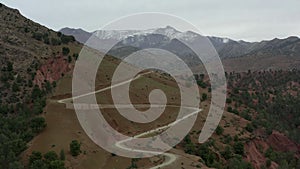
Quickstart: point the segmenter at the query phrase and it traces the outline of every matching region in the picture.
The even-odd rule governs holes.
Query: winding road
[[[123,145],[123,143],[127,142],[135,138],[139,138],[150,134],[153,133],[159,132],[168,128],[194,115],[197,115],[201,110],[201,109],[193,107],[184,106],[168,105],[161,105],[155,104],[157,105],[150,105],[153,107],[169,106],[172,107],[181,107],[193,110],[193,112],[167,125],[139,134],[127,139],[120,141],[115,144],[115,146],[124,150],[133,151],[143,153],[158,154],[162,153],[160,152],[143,150],[140,150],[129,148]],[[99,93],[119,86],[123,85],[139,78],[143,75],[145,75],[150,73],[152,72],[148,72],[140,74],[139,74],[132,79],[127,80],[111,86],[103,88],[99,90],[87,93],[77,96],[59,100],[56,101],[59,103],[66,104],[74,99],[75,99],[93,94]],[[177,155],[169,153],[163,153],[162,155],[166,157],[164,162],[162,164],[149,168],[152,169],[159,169],[163,167],[167,166],[171,164],[177,159]],[[102,105],[102,107],[100,106],[100,108],[111,108],[115,107],[116,105]],[[144,107],[149,107],[149,105],[145,104],[134,105],[137,107],[143,108]],[[118,107],[124,108],[129,107],[129,105],[117,105]],[[99,105],[95,105],[95,108],[99,108],[99,107]]]

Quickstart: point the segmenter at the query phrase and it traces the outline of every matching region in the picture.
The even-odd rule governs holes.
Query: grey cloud
[[[172,14],[186,19],[195,25],[206,35],[211,35],[254,41],[266,39],[271,39],[277,37],[281,38],[293,35],[299,35],[300,23],[299,19],[300,13],[298,8],[300,7],[300,1],[296,0],[289,0],[285,1],[277,0],[253,0],[249,1],[233,0],[220,1],[214,0],[132,0],[128,1],[120,0],[87,0],[83,1],[79,0],[55,0],[49,1],[43,0],[39,1],[35,0],[3,0],[3,4],[19,9],[21,13],[33,20],[49,27],[55,30],[68,26],[68,27],[81,28],[91,31],[96,30],[108,22],[117,18],[134,13],[141,12],[163,12]]]

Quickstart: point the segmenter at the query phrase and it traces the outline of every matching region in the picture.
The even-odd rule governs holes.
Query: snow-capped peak
[[[229,41],[229,39],[227,38],[223,38],[223,43],[228,43]]]
[[[163,28],[150,29],[142,30],[99,30],[94,32],[96,36],[100,38],[101,39],[109,39],[120,40],[125,39],[129,37],[136,36],[154,34],[161,34],[166,36],[172,39],[176,38],[179,39],[181,38],[187,40],[191,40],[197,36],[199,36],[198,34],[190,31],[185,32],[181,32],[174,28],[170,26],[167,26]]]
[[[170,26],[168,26],[164,28],[159,28],[154,31],[153,33],[160,34],[167,36],[172,39],[175,38],[180,34],[181,34],[181,32]]]

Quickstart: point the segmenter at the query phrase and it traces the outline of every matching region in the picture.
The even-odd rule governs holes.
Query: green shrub
[[[221,126],[217,126],[216,130],[216,134],[219,135],[223,134],[224,130]]]
[[[224,151],[221,152],[221,155],[227,160],[231,158],[233,154],[233,153],[230,146],[226,146],[224,150]]]
[[[251,133],[252,131],[253,133],[254,128],[252,124],[250,123],[248,123],[246,127],[246,130]]]
[[[62,49],[62,53],[65,57],[66,56],[69,54],[70,50],[68,47],[63,47]]]
[[[203,93],[202,96],[202,101],[208,100],[207,99],[208,97],[206,93]]]
[[[77,140],[73,140],[70,144],[70,151],[72,156],[78,156],[80,154],[81,150],[80,149],[81,145]]]
[[[75,40],[74,36],[72,36],[62,35],[61,38],[61,42],[64,44],[68,44],[70,42],[74,42]]]
[[[42,131],[46,126],[46,123],[45,118],[41,117],[36,117],[32,119],[30,123],[30,127],[31,127],[33,132],[38,133]]]
[[[60,39],[52,38],[51,39],[51,43],[54,47],[55,46],[61,45],[61,40]]]
[[[244,144],[242,142],[238,141],[239,142],[235,142],[233,146],[234,150],[235,153],[240,155],[244,155]]]
[[[226,103],[230,104],[231,102],[232,104],[232,99],[231,98],[227,98],[226,101]]]
[[[65,154],[63,148],[60,152],[60,160],[64,161],[65,159]]]
[[[32,34],[32,38],[33,38],[39,41],[42,41],[43,37],[43,34],[38,32],[36,32]]]
[[[58,160],[58,156],[55,151],[50,151],[45,154],[44,155],[45,160],[48,162],[52,162],[53,161]]]

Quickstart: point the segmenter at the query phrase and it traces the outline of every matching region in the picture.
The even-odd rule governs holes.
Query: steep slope
[[[18,10],[13,10],[1,4],[0,18],[1,16],[0,29],[1,33],[0,38],[0,54],[1,70],[4,70],[6,65],[11,64],[14,71],[13,76],[19,76],[25,83],[19,91],[26,91],[28,86],[33,86],[30,81],[33,81],[37,83],[38,79],[34,80],[37,73],[40,79],[42,75],[47,77],[42,80],[46,80],[38,83],[39,87],[47,81],[52,82],[59,79],[63,73],[71,69],[65,69],[60,72],[50,70],[43,70],[42,74],[38,70],[42,65],[48,62],[47,60],[52,59],[54,63],[59,61],[53,58],[63,58],[61,61],[62,64],[68,65],[68,56],[76,55],[81,47],[72,36],[67,36],[57,33],[30,20],[22,16]],[[0,76],[5,76],[9,74],[2,71]],[[52,77],[45,74],[51,71],[53,72]]]
[[[62,35],[46,28],[23,17],[17,10],[13,10],[0,3],[1,15],[1,33],[0,37],[1,65],[1,92],[2,100],[0,110],[0,155],[0,168],[23,168],[18,158],[20,153],[26,149],[26,143],[39,133],[41,134],[28,144],[29,148],[23,154],[24,161],[28,162],[32,168],[64,168],[62,160],[48,157],[64,149],[66,153],[66,166],[72,168],[90,168],[141,167],[151,167],[160,164],[165,160],[163,156],[154,157],[149,159],[131,159],[119,157],[109,153],[95,145],[85,134],[78,122],[75,112],[56,101],[70,96],[71,90],[71,74],[73,64],[81,47],[72,37]],[[299,71],[273,71],[238,74],[231,72],[228,78],[230,98],[227,102],[227,109],[222,120],[213,137],[207,143],[199,144],[197,140],[209,108],[210,98],[209,81],[198,78],[201,88],[203,113],[199,115],[195,126],[185,139],[170,152],[179,157],[174,164],[165,168],[198,168],[207,166],[217,168],[259,168],[264,167],[277,168],[280,164],[281,168],[296,168],[300,166],[299,155],[299,119],[297,115],[299,108]],[[176,104],[180,97],[176,91],[176,84],[169,76],[154,72],[133,82],[131,96],[134,103],[144,104],[149,102],[149,92],[153,89],[162,87],[171,103]],[[135,124],[130,121],[125,121],[114,108],[107,108],[105,114],[107,119],[115,129],[125,134],[132,135],[160,126],[176,118],[176,109],[167,108],[165,113],[155,122],[143,125]],[[293,60],[298,50],[298,38],[292,38],[286,41],[278,40],[256,44],[253,48],[264,53],[275,52],[268,55],[263,54],[263,57],[274,59],[277,55]],[[138,35],[131,37],[136,43],[132,46],[143,47],[151,46],[151,41],[158,41],[157,45],[171,50],[181,45],[177,40],[171,38],[160,41],[162,37],[155,34],[149,35]],[[108,86],[114,69],[121,60],[109,57],[103,64],[103,70],[97,87],[104,88]],[[69,144],[73,139],[80,140],[82,147],[82,153],[74,158],[69,151]],[[101,103],[112,103],[109,90],[97,94],[97,100]],[[238,44],[231,40],[214,38],[214,44],[221,49],[224,44]],[[46,154],[49,150],[53,151],[44,157],[31,155],[36,149]],[[169,27],[165,33],[171,36],[176,36],[180,33]],[[194,39],[194,33],[188,31],[187,38]],[[126,46],[116,53],[128,52]],[[142,44],[134,40],[142,37],[144,39]],[[56,95],[49,99],[45,110],[46,101],[49,95]],[[128,50],[139,50],[133,47]],[[240,42],[247,46],[247,42]],[[254,52],[253,55],[261,55]],[[252,55],[240,58],[248,58]],[[57,86],[56,90],[51,90]]]
[[[51,94],[56,85],[56,83],[63,75],[68,73],[72,67],[72,55],[76,56],[82,46],[75,41],[74,37],[62,35],[32,21],[22,16],[18,10],[12,9],[0,3],[0,71],[1,80],[0,85],[0,93],[1,97],[0,106],[0,159],[0,168],[23,168],[23,164],[20,161],[19,154],[27,148],[27,143],[42,131],[46,126],[44,115],[47,97]]]

